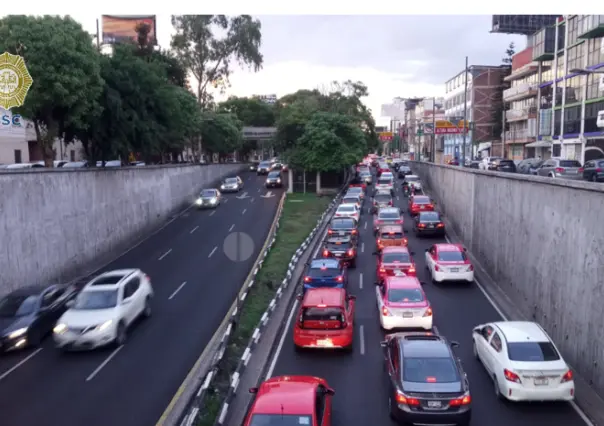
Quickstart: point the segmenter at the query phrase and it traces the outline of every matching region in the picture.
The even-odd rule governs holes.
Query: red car
[[[249,389],[250,393],[257,395],[244,423],[244,426],[284,425],[331,426],[332,404],[332,398],[335,394],[334,390],[330,388],[326,380],[318,377],[306,376],[280,376],[273,377],[262,383],[260,387]]]
[[[412,257],[414,253],[409,251],[408,247],[400,246],[392,246],[388,247],[384,247],[378,258],[376,275],[378,283],[382,282],[387,276],[416,276],[416,267]]]
[[[353,346],[354,322],[353,324],[356,296],[347,295],[345,288],[331,288],[324,287],[308,289],[303,296],[297,296],[301,303],[293,333],[294,344],[296,349],[309,348],[341,348],[351,351]]]
[[[414,216],[424,211],[434,211],[434,204],[428,196],[420,195],[413,195],[409,200],[409,213]]]

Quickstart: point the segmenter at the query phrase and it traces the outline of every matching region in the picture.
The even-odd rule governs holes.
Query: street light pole
[[[465,58],[465,64],[464,87],[464,116],[463,128],[462,151],[462,166],[465,166],[466,162],[466,142],[467,130],[466,126],[467,120],[467,99],[468,77],[468,55]]]
[[[437,98],[433,97],[433,102],[432,131],[432,147],[431,152],[432,162],[435,163],[435,122],[436,104],[435,106],[436,99]]]

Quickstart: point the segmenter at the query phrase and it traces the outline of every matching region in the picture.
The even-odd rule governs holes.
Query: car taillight
[[[403,222],[403,220],[401,219],[398,220],[397,219],[395,223],[398,224],[402,224]]]
[[[517,383],[521,383],[520,377],[515,373],[507,369],[504,369],[504,376],[506,380]]]
[[[437,228],[444,228],[445,225],[443,223],[439,223],[438,225],[437,223]]]
[[[408,270],[408,273],[416,273],[416,269],[414,264],[412,264]]]
[[[380,273],[386,273],[386,269],[382,267],[380,267],[379,270]]]
[[[595,172],[600,173],[602,172],[602,169],[601,168],[597,168],[596,167]]]
[[[149,276],[145,274],[144,276],[147,281],[151,282],[150,277]]]
[[[351,233],[351,234],[356,235],[357,234],[357,230],[355,229],[353,229]]]
[[[468,271],[474,271],[474,269],[473,265],[470,264],[468,267]]]
[[[389,206],[393,206],[393,202],[391,201],[389,201]]]
[[[329,229],[328,232],[329,235],[332,235],[333,234],[333,230],[331,229]]]
[[[571,370],[569,370],[562,376],[561,383],[563,383],[568,382],[573,380],[573,374]]]
[[[311,282],[312,280],[312,278],[308,276],[305,276],[304,278],[304,282],[307,283]]]
[[[407,238],[403,238],[402,240],[404,245],[406,245],[404,246],[408,245],[408,240]]]
[[[325,257],[329,256],[329,251],[325,249],[324,251],[323,249],[323,256]]]
[[[452,400],[450,400],[449,405],[452,406],[458,406],[469,405],[471,402],[471,396],[468,394],[461,398],[457,398]]]
[[[397,404],[402,404],[410,406],[418,406],[420,405],[420,401],[418,399],[414,398],[407,397],[401,393],[397,391],[396,396],[396,400]]]
[[[435,264],[434,266],[434,270],[436,271],[440,271],[439,265]]]
[[[557,167],[556,169],[555,167],[555,172],[557,173],[561,173],[565,172],[565,169],[561,167]]]
[[[425,312],[424,311],[423,317],[428,317],[433,315],[433,311],[432,311],[431,307],[428,307]]]
[[[578,169],[578,173],[582,173],[581,174],[584,172],[584,168],[582,167]],[[596,173],[598,170],[599,169],[596,169]]]
[[[336,280],[338,283],[342,283],[344,279],[343,276],[339,275],[341,276],[337,276],[336,279]]]
[[[382,315],[385,316],[390,316],[390,314],[389,310],[385,307],[383,307],[382,310]]]
[[[353,256],[354,254],[354,249],[349,249],[347,253],[348,256]]]
[[[420,228],[424,228],[427,226],[425,224],[421,223],[417,226]]]

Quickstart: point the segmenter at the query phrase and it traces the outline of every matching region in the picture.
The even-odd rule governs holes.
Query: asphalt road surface
[[[238,194],[225,194],[222,205],[215,210],[200,211],[191,209],[153,236],[103,269],[140,268],[150,276],[155,292],[152,318],[139,323],[132,331],[126,344],[118,349],[111,348],[96,351],[63,354],[54,348],[50,338],[46,339],[40,349],[0,356],[0,425],[5,426],[147,426],[155,424],[221,322],[249,272],[264,242],[273,220],[282,190],[271,190],[271,197],[265,198],[269,191],[264,188],[265,177],[246,173],[241,175],[245,183],[244,191]],[[228,259],[223,250],[223,241],[232,232],[246,232],[255,243],[253,254],[246,261],[234,262]]]
[[[353,354],[333,353],[319,351],[296,353],[294,349],[291,324],[289,325],[281,347],[277,349],[275,369],[269,375],[311,375],[325,378],[336,393],[333,402],[332,426],[396,425],[388,415],[388,397],[383,367],[382,342],[384,333],[380,330],[375,290],[376,257],[372,254],[376,248],[372,230],[372,216],[367,213],[368,204],[366,200],[360,224],[361,241],[357,269],[349,269],[349,291],[357,296],[355,319],[355,345]],[[474,326],[485,322],[501,320],[500,316],[476,285],[432,284],[425,266],[424,253],[432,244],[447,241],[436,238],[417,238],[412,231],[410,216],[405,212],[404,223],[408,233],[410,251],[414,251],[419,280],[425,283],[424,288],[434,310],[434,323],[439,333],[460,344],[456,351],[461,360],[468,375],[473,402],[472,426],[549,426],[553,425],[576,426],[586,424],[569,404],[536,403],[532,404],[511,404],[499,402],[496,397],[493,384],[480,363],[473,358],[471,333]],[[403,197],[398,179],[395,203],[407,211],[407,199]]]

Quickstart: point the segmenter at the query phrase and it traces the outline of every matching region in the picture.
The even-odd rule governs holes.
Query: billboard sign
[[[112,44],[131,41],[136,41],[137,37],[136,28],[140,23],[144,23],[150,26],[149,39],[151,45],[157,44],[156,35],[156,15],[139,16],[125,15],[102,15],[102,36],[103,44]]]
[[[387,141],[392,141],[393,137],[393,133],[391,132],[380,132],[379,135],[379,139],[384,142]]]
[[[604,111],[600,111],[598,112],[597,121],[597,127],[602,128],[604,128]]]
[[[461,134],[468,131],[467,130],[470,124],[466,121],[462,120],[457,121],[453,120],[452,121],[446,120],[437,120],[435,124],[436,124],[436,130],[435,134],[439,135],[452,134]]]

